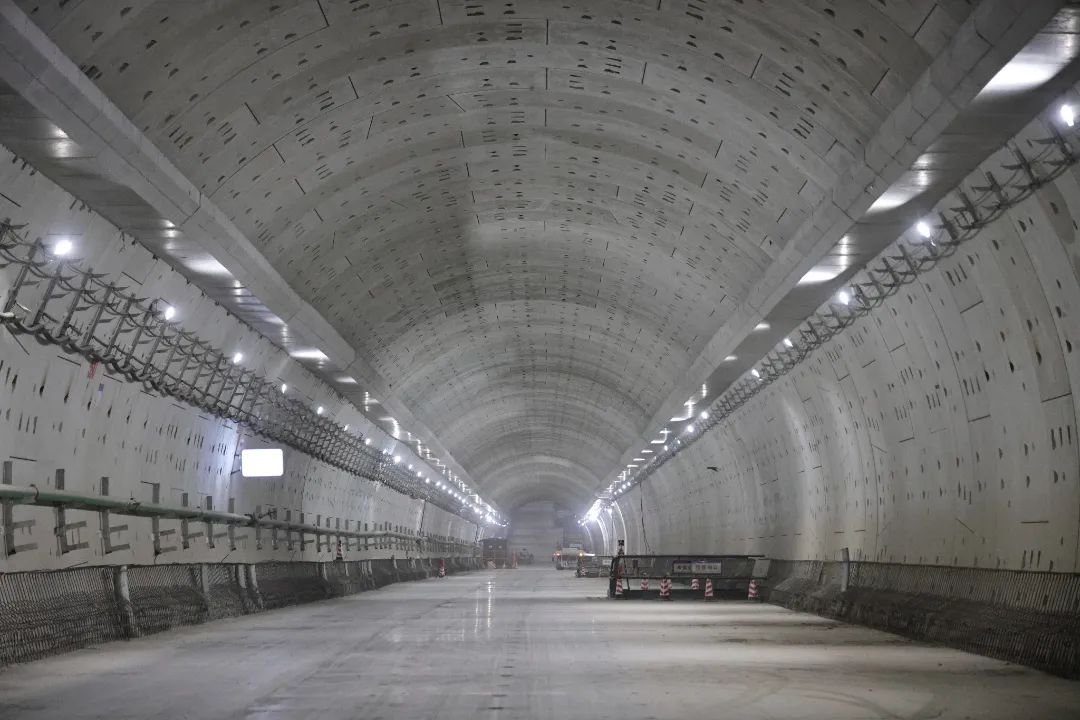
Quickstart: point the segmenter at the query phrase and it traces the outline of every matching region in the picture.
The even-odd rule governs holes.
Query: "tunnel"
[[[1049,0],[0,0],[0,720],[708,718],[1080,718],[1080,39],[1080,3]]]

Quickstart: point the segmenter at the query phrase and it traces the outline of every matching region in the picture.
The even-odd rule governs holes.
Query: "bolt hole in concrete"
[[[1080,684],[1016,665],[950,649],[927,646],[892,635],[763,604],[740,601],[591,601],[606,592],[607,579],[581,579],[546,568],[522,568],[403,583],[353,596],[171,631],[127,642],[112,643],[0,671],[0,716],[3,720],[180,719],[336,720],[418,718],[469,720],[473,718],[698,718],[862,720],[873,718],[1063,719],[1080,717]]]

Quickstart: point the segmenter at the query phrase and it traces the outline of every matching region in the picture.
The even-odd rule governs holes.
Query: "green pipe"
[[[370,532],[343,531],[302,523],[296,523],[267,518],[195,508],[170,506],[104,497],[84,495],[62,491],[0,484],[0,499],[17,504],[44,506],[62,506],[66,508],[93,511],[108,511],[124,515],[198,521],[218,524],[279,529],[310,534],[361,539],[391,538],[400,539],[413,539],[417,537],[393,531]],[[441,541],[445,544],[467,547],[467,544],[454,541]]]

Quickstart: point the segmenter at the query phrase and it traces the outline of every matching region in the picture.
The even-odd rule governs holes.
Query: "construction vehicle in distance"
[[[482,556],[485,566],[499,568],[499,569],[508,567],[508,562],[509,556],[506,538],[485,538],[481,540],[482,546]]]
[[[553,563],[556,569],[560,570],[567,569],[576,569],[578,564],[578,557],[585,553],[581,547],[571,547],[557,549],[553,555]]]

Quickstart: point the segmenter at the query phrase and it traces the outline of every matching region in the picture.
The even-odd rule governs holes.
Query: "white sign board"
[[[283,451],[279,449],[242,449],[241,463],[242,477],[279,477],[283,475]]]

